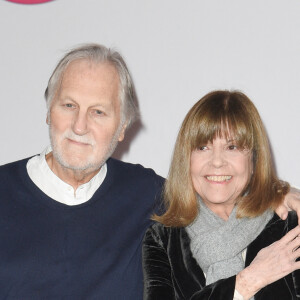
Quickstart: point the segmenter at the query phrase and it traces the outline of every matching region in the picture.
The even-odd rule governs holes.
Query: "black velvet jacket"
[[[169,300],[177,299],[202,300],[206,299],[215,300],[232,300],[234,293],[236,276],[220,280],[205,287],[205,277],[202,270],[193,257],[190,248],[190,240],[188,235],[184,228],[167,228],[160,224],[156,223],[149,228],[145,235],[143,249],[144,293],[144,300]],[[247,249],[245,265],[248,266],[260,250],[278,240],[290,230],[296,226],[298,222],[295,212],[289,214],[288,219],[283,222],[276,214],[270,221],[258,237],[249,245]],[[300,271],[298,270],[285,277],[267,286],[259,291],[255,296],[255,300],[279,300],[300,299]]]

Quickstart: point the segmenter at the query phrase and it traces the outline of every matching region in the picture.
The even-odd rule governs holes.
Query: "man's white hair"
[[[133,122],[139,117],[139,113],[136,96],[134,88],[133,81],[126,64],[120,53],[114,50],[98,44],[85,44],[74,48],[70,51],[66,53],[64,57],[59,62],[52,74],[48,82],[48,85],[45,91],[45,97],[49,116],[50,112],[51,104],[58,90],[62,80],[63,75],[67,68],[72,62],[83,59],[96,64],[99,63],[108,63],[114,66],[119,75],[120,85],[119,95],[121,108],[121,124],[126,124],[127,130]]]

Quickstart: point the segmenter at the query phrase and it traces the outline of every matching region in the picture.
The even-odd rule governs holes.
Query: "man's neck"
[[[53,173],[57,176],[62,180],[67,183],[73,187],[75,193],[77,189],[79,186],[88,182],[98,173],[100,169],[94,170],[74,170],[63,166],[59,163],[57,161],[53,156],[53,152],[51,152],[46,155],[46,161]]]

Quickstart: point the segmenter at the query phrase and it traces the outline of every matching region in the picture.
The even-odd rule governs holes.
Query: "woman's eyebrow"
[[[235,142],[237,140],[234,138],[230,138],[232,139],[228,139],[227,142],[228,143]]]

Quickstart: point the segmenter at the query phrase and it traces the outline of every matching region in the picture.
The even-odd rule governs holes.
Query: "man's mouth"
[[[233,177],[229,175],[212,175],[210,176],[205,176],[205,177],[208,181],[219,182],[223,182],[228,181]]]
[[[78,145],[86,146],[91,145],[90,143],[86,143],[86,142],[79,141],[72,139],[68,138],[69,141]]]

